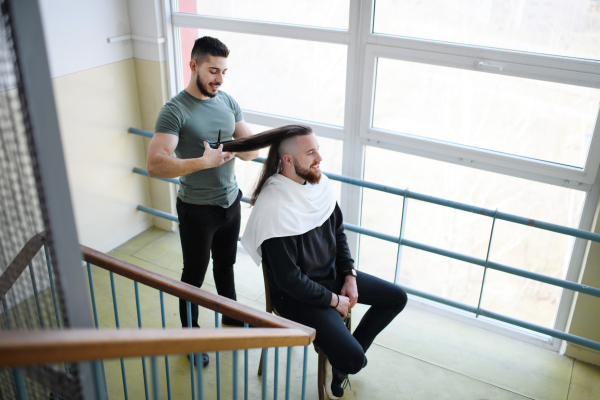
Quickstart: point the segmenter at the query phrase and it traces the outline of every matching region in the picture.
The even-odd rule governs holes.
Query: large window
[[[170,19],[170,71],[175,83],[173,93],[184,88],[189,80],[189,54],[194,40],[203,35],[219,36],[231,49],[228,77],[223,89],[237,98],[255,132],[271,127],[299,121],[310,124],[321,139],[324,170],[460,202],[589,231],[593,217],[600,152],[598,114],[600,103],[600,2],[596,0],[423,1],[365,0],[308,1],[304,2],[267,0],[210,2],[203,0],[178,0]],[[350,233],[349,238],[358,268],[387,280],[473,306],[478,305],[484,268],[404,246],[397,269],[399,245]],[[562,279],[576,280],[583,260],[585,241],[497,220],[489,256],[492,261]],[[563,331],[574,293],[500,272],[488,271],[481,301],[482,308]],[[486,258],[492,219],[410,199],[408,204],[404,238],[482,259]],[[346,222],[392,235],[399,236],[404,198],[338,183],[334,184]],[[236,173],[243,191],[249,195],[261,165],[254,163],[238,163]],[[546,339],[546,346],[558,349],[558,340]],[[483,317],[475,323],[491,326]]]

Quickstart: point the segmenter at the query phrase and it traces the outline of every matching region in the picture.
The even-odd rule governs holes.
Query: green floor
[[[550,351],[408,306],[379,337],[369,351],[369,366],[351,379],[352,388],[346,390],[345,399],[583,399],[600,399],[600,368],[576,361]],[[111,252],[114,256],[170,277],[179,278],[182,265],[182,258],[178,235],[152,228]],[[236,268],[236,284],[239,302],[264,310],[264,291],[261,271],[246,254],[239,253]],[[100,326],[106,328],[115,326],[109,277],[106,271],[94,267],[93,271]],[[122,327],[138,327],[133,283],[128,279],[116,277],[120,321]],[[169,357],[173,399],[190,399],[190,365],[184,354]],[[143,327],[161,327],[159,294],[156,290],[140,286]],[[129,399],[145,399],[141,359],[125,359]],[[120,364],[117,359],[105,362],[110,400],[124,398]],[[249,350],[249,400],[261,397],[261,381],[256,372],[261,350]],[[221,356],[221,394],[225,400],[232,397],[232,352],[223,352]],[[293,348],[291,398],[300,399],[303,348]],[[212,352],[210,366],[203,370],[205,399],[216,399],[216,355]],[[307,399],[317,399],[316,354],[310,347],[308,364]],[[165,295],[167,327],[179,327],[177,299]],[[286,350],[280,349],[279,399],[284,399]],[[214,326],[214,312],[207,310],[200,310],[200,326]],[[273,350],[270,349],[269,365],[268,398],[273,398]],[[167,398],[164,359],[159,357],[162,398]],[[243,398],[243,352],[239,352],[239,399]],[[203,289],[216,293],[212,276],[209,270]],[[353,314],[354,323],[358,322],[366,307],[358,305]]]

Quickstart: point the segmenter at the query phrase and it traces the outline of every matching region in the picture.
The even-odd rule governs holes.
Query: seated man
[[[319,166],[321,159],[317,137],[309,127],[295,125],[293,135],[282,135],[286,139],[272,144],[258,183],[252,197],[253,210],[242,239],[242,244],[257,264],[264,262],[267,267],[273,305],[283,317],[317,329],[315,342],[327,355],[325,388],[329,398],[336,399],[342,396],[349,374],[355,374],[368,364],[365,354],[377,335],[403,310],[407,301],[406,293],[398,286],[365,273],[355,270],[344,231],[342,215],[328,178],[321,173]],[[371,306],[353,333],[349,332],[342,320],[357,302]]]

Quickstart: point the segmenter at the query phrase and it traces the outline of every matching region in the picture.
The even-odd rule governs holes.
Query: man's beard
[[[199,75],[197,75],[196,83],[198,88],[202,94],[202,95],[206,96],[210,98],[214,98],[217,94],[219,92],[215,93],[211,93],[207,90],[205,86],[200,79]]]
[[[314,163],[307,169],[301,167],[298,163],[296,159],[293,160],[294,169],[297,175],[302,178],[306,180],[309,184],[316,184],[320,182],[321,176],[321,170],[313,171],[311,168],[316,165],[319,163]]]

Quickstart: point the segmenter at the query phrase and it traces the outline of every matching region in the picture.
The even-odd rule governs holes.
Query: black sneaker
[[[209,363],[209,355],[205,352],[203,352],[202,355],[202,359],[203,367],[207,367]],[[195,358],[194,356],[194,365],[197,366],[196,356]],[[187,357],[189,361],[190,359],[190,355],[188,353]]]
[[[324,385],[327,394],[330,399],[337,399],[341,398],[344,394],[344,390],[349,384],[348,375],[342,374],[331,366],[327,358],[325,364],[325,381]]]
[[[349,386],[351,387],[348,375],[343,374],[338,371],[332,367],[332,373],[333,377],[331,385],[331,390],[332,394],[338,398],[342,397],[344,394],[344,390]]]
[[[244,327],[244,322],[240,321],[226,315],[222,315],[222,319],[221,321],[222,325],[233,326],[240,327]]]

